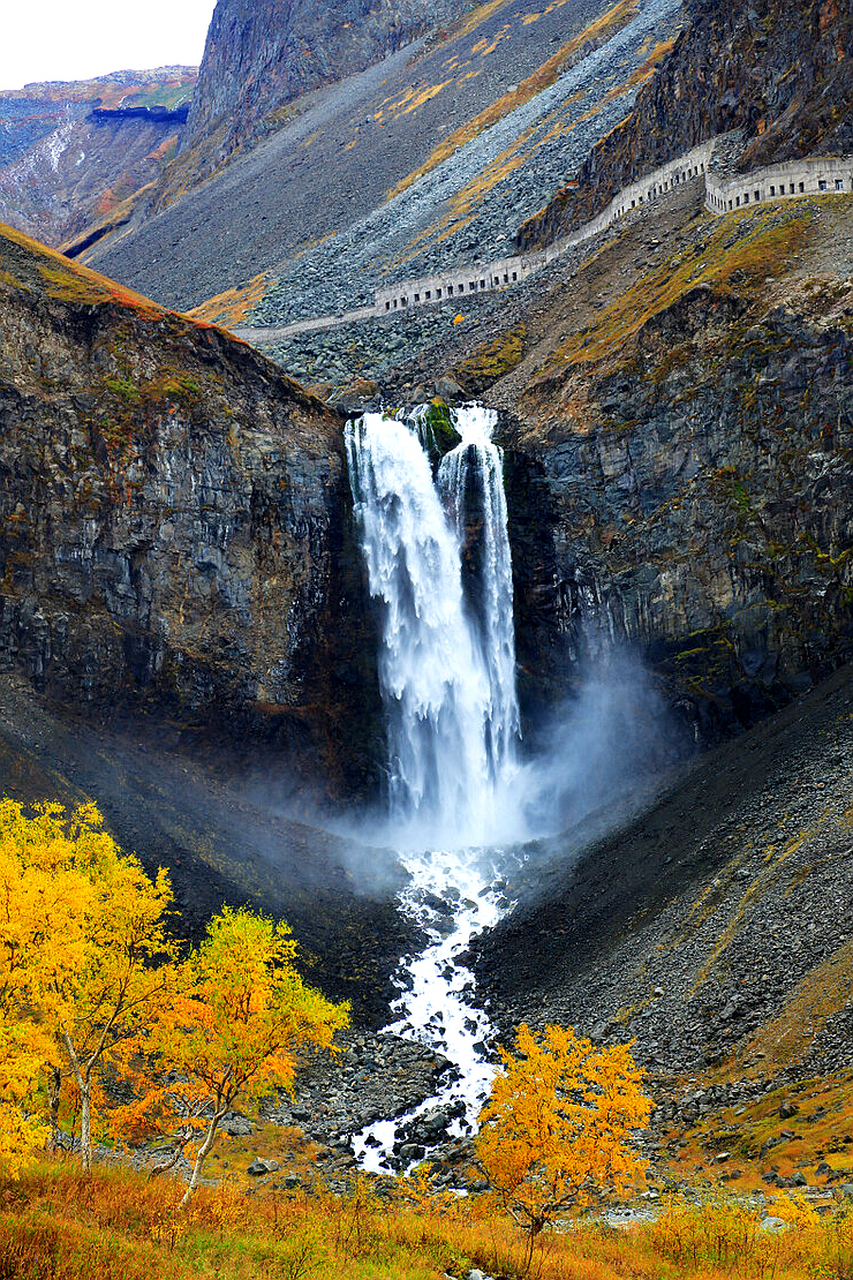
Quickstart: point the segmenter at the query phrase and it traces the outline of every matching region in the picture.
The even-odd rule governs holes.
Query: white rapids
[[[409,1117],[373,1123],[352,1141],[363,1168],[385,1170],[400,1126],[439,1107],[452,1113],[451,1135],[470,1131],[495,1073],[487,1051],[494,1030],[476,1000],[473,975],[457,961],[474,936],[497,921],[508,907],[498,877],[495,846],[507,840],[514,779],[518,779],[519,712],[516,694],[511,563],[500,450],[491,440],[496,414],[477,405],[457,409],[453,420],[462,442],[442,459],[435,477],[423,445],[425,410],[405,422],[375,412],[347,425],[346,441],[350,475],[370,591],[383,612],[379,680],[388,723],[388,803],[402,862],[411,879],[399,899],[401,910],[427,933],[427,948],[401,964],[390,1032],[425,1043],[449,1058],[457,1076]]]

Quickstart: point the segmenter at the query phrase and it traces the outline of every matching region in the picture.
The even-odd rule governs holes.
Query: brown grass
[[[227,1183],[201,1189],[187,1214],[176,1211],[182,1185],[172,1181],[150,1180],[123,1167],[100,1167],[87,1179],[64,1157],[42,1162],[18,1182],[0,1182],[0,1274],[4,1280],[148,1280],[152,1275],[184,1280],[199,1277],[221,1280],[293,1280],[334,1275],[342,1280],[439,1280],[443,1274],[464,1275],[473,1267],[512,1279],[522,1275],[525,1243],[517,1229],[486,1198],[460,1201],[446,1194],[431,1194],[424,1182],[399,1183],[391,1200],[378,1198],[368,1179],[357,1179],[346,1196],[334,1196],[320,1186],[309,1192],[268,1186],[246,1193]],[[793,1224],[791,1230],[772,1235],[760,1232],[757,1211],[710,1199],[697,1207],[676,1202],[664,1208],[658,1223],[618,1231],[583,1222],[560,1234],[543,1234],[536,1243],[531,1274],[543,1280],[715,1280],[723,1275],[798,1280],[810,1275],[841,1276],[850,1273],[831,1269],[853,1255],[853,1221],[841,1214],[821,1222],[803,1206],[782,1200],[776,1210]]]
[[[245,321],[249,313],[264,297],[268,291],[271,283],[269,272],[260,272],[246,285],[229,289],[200,304],[187,313],[192,318],[226,326],[237,325]]]
[[[169,313],[152,301],[81,265],[71,261],[58,252],[5,225],[0,223],[0,246],[3,239],[27,251],[40,278],[42,287],[47,296],[63,301],[88,305],[117,303],[151,316],[161,316]]]
[[[726,293],[734,281],[740,295],[760,285],[769,273],[778,274],[807,241],[816,216],[813,202],[793,201],[790,207],[768,209],[757,216],[749,210],[728,214],[714,221],[700,252],[691,244],[643,276],[600,313],[590,325],[577,332],[555,350],[543,372],[548,377],[564,366],[590,363],[621,353],[626,343],[652,318],[675,305],[685,294],[700,286],[710,286],[716,293]]]
[[[848,1070],[831,1077],[807,1079],[772,1090],[748,1105],[723,1107],[707,1114],[691,1130],[677,1136],[682,1145],[669,1162],[670,1172],[680,1180],[729,1183],[739,1191],[769,1191],[761,1176],[771,1168],[786,1179],[799,1170],[813,1189],[824,1190],[824,1203],[830,1204],[837,1179],[816,1169],[827,1164],[841,1180],[853,1181],[853,1071]],[[727,1077],[741,1077],[743,1071],[736,1060],[710,1070],[693,1083],[715,1083]],[[778,1112],[783,1101],[793,1103],[798,1109],[796,1115],[783,1119]],[[716,1162],[716,1153],[728,1149],[731,1158],[723,1164]],[[764,1151],[764,1145],[771,1139],[781,1140]],[[783,1131],[795,1136],[783,1139]]]

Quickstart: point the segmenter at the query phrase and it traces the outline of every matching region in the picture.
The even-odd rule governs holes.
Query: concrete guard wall
[[[575,245],[593,237],[630,211],[651,202],[657,197],[694,178],[704,176],[717,140],[712,139],[620,191],[601,214],[546,249],[529,254],[511,256],[476,266],[459,266],[431,275],[400,282],[375,292],[375,314],[379,316],[406,309],[513,286]]]
[[[485,264],[460,265],[426,276],[403,281],[376,291],[374,304],[343,314],[296,321],[284,327],[266,330],[236,330],[239,336],[256,339],[264,331],[268,340],[382,316],[409,309],[453,301],[463,302],[472,295],[512,287],[559,257],[570,248],[599,234],[628,213],[641,209],[647,211],[657,198],[683,184],[701,177],[705,183],[705,208],[718,217],[734,209],[806,195],[853,193],[853,157],[815,157],[781,163],[730,178],[720,177],[712,163],[716,149],[724,134],[699,145],[620,191],[598,216],[542,251],[500,258]]]
[[[706,180],[706,207],[715,215],[767,201],[795,198],[802,195],[836,194],[853,192],[853,158],[818,157],[780,163],[723,181],[710,174]]]

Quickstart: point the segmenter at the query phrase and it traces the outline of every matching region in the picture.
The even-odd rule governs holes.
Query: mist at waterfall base
[[[361,1166],[375,1172],[406,1169],[440,1139],[460,1139],[474,1127],[494,1074],[494,1032],[463,958],[472,938],[497,922],[512,906],[509,878],[524,859],[524,843],[582,819],[624,793],[625,778],[658,722],[658,704],[638,665],[608,652],[584,681],[570,711],[538,738],[547,748],[525,759],[516,689],[512,571],[501,451],[492,439],[496,414],[473,404],[454,411],[453,426],[460,442],[441,456],[429,408],[402,420],[373,412],[348,424],[346,435],[348,465],[370,594],[382,616],[378,674],[387,724],[387,791],[385,812],[361,824],[371,843],[392,844],[409,881],[397,895],[398,908],[426,939],[419,952],[401,959],[389,1033],[426,1043],[451,1065],[436,1095],[402,1119],[380,1119],[352,1138]]]
[[[382,809],[362,816],[352,834],[400,849],[512,847],[571,828],[591,813],[628,796],[674,732],[666,708],[638,658],[595,635],[595,619],[586,621],[589,641],[573,694],[536,727],[534,748],[527,749],[521,735],[515,676],[512,571],[500,449],[491,441],[497,414],[478,405],[461,407],[453,417],[462,442],[432,466],[425,442],[430,433],[424,409],[402,421],[380,414],[367,414],[347,428],[348,459],[370,590],[383,618],[379,673],[387,724],[388,752],[386,798]]]

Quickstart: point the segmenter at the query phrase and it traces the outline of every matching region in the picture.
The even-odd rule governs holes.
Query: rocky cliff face
[[[84,235],[93,225],[127,219],[134,196],[157,178],[177,143],[196,76],[196,68],[170,67],[140,72],[119,72],[93,81],[29,85],[23,90],[0,94],[0,219],[51,245],[59,245]]]
[[[517,238],[522,249],[551,242],[600,211],[623,186],[703,141],[728,130],[743,129],[747,141],[739,163],[742,169],[812,154],[849,154],[853,148],[853,11],[838,0],[687,0],[688,25],[648,85],[640,93],[631,115],[594,148],[577,175],[579,189],[562,191],[539,213],[522,225]]]
[[[182,723],[218,729],[230,739],[270,743],[303,775],[322,769],[334,785],[359,788],[366,780],[375,691],[357,555],[348,542],[347,485],[339,420],[259,355],[216,329],[194,325],[5,229],[0,237],[0,492],[0,656],[52,697],[101,716],[118,706],[157,709]]]
[[[202,167],[216,163],[249,138],[260,136],[286,119],[287,105],[298,95],[361,70],[467,8],[464,0],[264,0],[218,0],[209,30],[197,88],[182,146],[185,151],[208,142]]]
[[[590,625],[633,645],[660,674],[698,736],[705,740],[753,721],[807,688],[853,652],[853,517],[848,496],[853,489],[853,351],[851,325],[849,199],[832,209],[817,202],[715,221],[701,220],[651,246],[639,221],[627,238],[643,267],[625,269],[627,243],[612,245],[575,279],[573,303],[560,314],[569,336],[539,346],[505,383],[516,425],[507,435],[521,662],[529,691],[548,700],[564,685]]]

